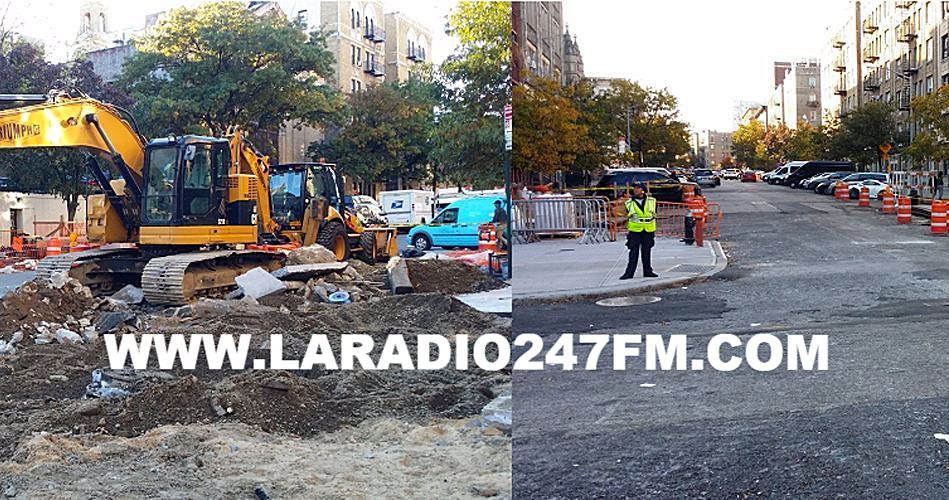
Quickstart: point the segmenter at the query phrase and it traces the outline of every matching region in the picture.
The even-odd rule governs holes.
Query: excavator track
[[[39,263],[36,270],[36,278],[42,280],[50,280],[55,273],[66,272],[69,277],[76,279],[85,286],[89,287],[95,295],[100,295],[113,292],[126,284],[137,284],[137,273],[134,262],[140,261],[140,254],[136,248],[100,248],[45,257]]]
[[[146,264],[141,280],[145,298],[150,304],[175,305],[183,305],[196,298],[222,296],[236,287],[234,278],[258,266],[270,272],[280,266],[285,255],[279,253],[249,250],[218,250],[177,254],[153,258]]]

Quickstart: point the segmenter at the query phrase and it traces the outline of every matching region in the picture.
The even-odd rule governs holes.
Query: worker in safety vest
[[[655,244],[655,238],[657,203],[656,199],[646,194],[641,184],[635,184],[632,188],[632,197],[626,200],[624,204],[627,218],[627,247],[629,251],[629,259],[625,273],[619,278],[623,280],[633,278],[636,270],[640,254],[642,259],[644,277],[659,277],[653,270],[651,264],[651,249]]]

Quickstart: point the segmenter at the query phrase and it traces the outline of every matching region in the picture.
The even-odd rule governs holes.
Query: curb
[[[656,284],[637,284],[621,289],[616,289],[605,292],[595,292],[572,294],[568,291],[555,295],[534,297],[513,298],[513,306],[525,305],[546,304],[596,300],[613,297],[637,294],[678,287],[703,282],[712,276],[721,272],[727,267],[728,259],[719,241],[715,240],[706,240],[714,257],[713,269],[694,276],[687,276]]]

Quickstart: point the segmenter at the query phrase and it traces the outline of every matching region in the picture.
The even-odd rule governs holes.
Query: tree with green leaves
[[[756,120],[753,120],[746,123],[740,124],[738,128],[732,135],[732,153],[739,164],[751,168],[763,168],[766,164],[763,145],[766,130],[764,124]]]
[[[933,161],[942,161],[949,160],[949,142],[945,139],[949,137],[949,115],[945,114],[949,106],[949,87],[942,86],[926,96],[918,96],[913,98],[911,104],[915,118],[919,120],[922,129],[913,138],[911,143],[903,148],[903,152],[916,162],[923,164]]]
[[[613,129],[614,137],[625,136],[628,121],[630,136],[627,140],[631,154],[625,160],[637,165],[665,165],[688,153],[689,149],[687,125],[678,120],[678,100],[667,89],[652,89],[627,80],[614,80],[610,88],[603,97],[604,107],[607,118]]]
[[[336,90],[325,82],[332,77],[333,56],[327,48],[324,35],[319,32],[307,33],[301,21],[291,21],[279,14],[258,15],[239,2],[226,1],[202,4],[194,8],[173,8],[137,45],[138,53],[127,61],[120,80],[121,84],[136,101],[133,111],[141,119],[146,136],[188,132],[220,135],[232,124],[248,130],[276,130],[287,121],[297,121],[315,126],[339,120],[343,103]]]
[[[895,121],[893,109],[890,105],[880,102],[871,102],[859,107],[841,119],[839,131],[831,138],[831,148],[835,151],[836,155],[864,165],[875,163],[881,158],[880,146],[892,143],[895,131]]]
[[[364,91],[351,95],[349,102],[352,118],[333,139],[311,145],[310,156],[332,158],[341,165],[345,173],[366,180],[386,179],[388,189],[397,189],[397,180],[424,180],[429,176],[428,165],[434,141],[435,123],[434,110],[437,104],[440,90],[435,81],[413,77],[404,83],[390,82],[370,87]]]
[[[514,113],[514,122],[518,124],[514,131],[512,166],[522,172],[552,173],[558,170],[573,170],[578,155],[594,152],[596,148],[589,136],[587,127],[577,122],[581,114],[573,105],[570,98],[571,88],[561,86],[558,80],[535,77],[531,77],[528,85],[521,85],[515,88],[513,93]]]
[[[52,64],[45,61],[43,51],[31,44],[20,41],[11,43],[11,49],[4,55],[0,55],[0,93],[29,93],[44,94],[53,89],[82,92],[102,101],[122,107],[130,106],[130,98],[121,91],[110,85],[103,83],[93,70],[92,64],[87,61],[77,61],[61,64]],[[82,198],[88,191],[84,154],[77,149],[65,148],[37,148],[33,149],[0,149],[0,175],[10,179],[10,183],[20,190],[31,192],[46,192],[58,195],[66,202],[68,219],[73,219]]]
[[[462,1],[457,4],[448,16],[447,33],[458,40],[459,45],[439,68],[445,79],[446,95],[438,114],[437,135],[432,157],[447,180],[457,184],[471,184],[478,187],[496,187],[503,177],[504,147],[502,114],[504,105],[510,101],[511,21],[511,5],[505,2]]]

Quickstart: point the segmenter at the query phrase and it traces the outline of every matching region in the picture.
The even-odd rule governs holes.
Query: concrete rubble
[[[107,461],[121,458],[130,465],[139,462],[143,450],[125,444],[155,433],[171,433],[193,446],[197,441],[183,437],[195,432],[213,432],[213,436],[230,436],[230,425],[253,430],[258,457],[286,435],[301,443],[346,434],[344,449],[359,448],[353,460],[406,469],[405,474],[428,473],[431,465],[391,463],[387,452],[394,436],[423,433],[428,441],[421,449],[438,449],[464,460],[473,454],[483,454],[483,462],[471,466],[482,471],[486,463],[505,480],[465,485],[461,497],[474,491],[503,492],[510,475],[510,415],[510,369],[493,372],[474,370],[326,370],[319,367],[301,372],[244,369],[209,370],[202,359],[193,371],[179,367],[160,371],[153,356],[147,370],[110,369],[102,335],[183,334],[250,334],[249,358],[269,359],[270,334],[282,333],[284,359],[301,359],[313,333],[323,334],[337,351],[343,334],[369,334],[380,346],[393,332],[405,335],[413,352],[418,334],[456,335],[463,332],[473,340],[482,334],[510,335],[510,318],[475,311],[451,297],[456,289],[475,293],[492,281],[473,266],[456,269],[451,261],[427,261],[468,274],[447,284],[428,281],[445,279],[446,271],[433,267],[412,268],[414,259],[400,259],[412,277],[413,294],[395,296],[390,290],[386,265],[369,265],[359,261],[337,263],[324,248],[308,248],[291,251],[286,268],[273,273],[257,268],[237,278],[240,289],[225,298],[204,298],[178,308],[149,305],[138,287],[128,286],[105,298],[94,297],[90,290],[64,273],[56,273],[49,282],[27,282],[0,300],[0,392],[13,396],[7,403],[0,400],[0,477],[7,478],[0,486],[26,496],[34,495],[39,463],[30,462],[28,448],[43,445],[35,436],[112,444]],[[85,483],[74,479],[90,474],[81,460],[49,477],[64,496],[94,496],[93,492],[69,488]],[[277,497],[322,495],[312,484],[294,492],[268,486],[267,492]],[[208,496],[242,496],[246,491],[222,490],[204,490]],[[132,489],[126,497],[156,496],[163,490]],[[187,463],[219,461],[224,468],[228,458],[203,455]],[[349,303],[332,305],[329,297],[342,291],[349,295]],[[474,415],[486,424],[481,428],[464,426]],[[203,485],[206,472],[198,466],[196,478]],[[299,451],[286,451],[272,455],[280,458]],[[273,469],[285,477],[286,466]],[[396,427],[370,431],[381,424]],[[178,467],[174,459],[162,467]]]

